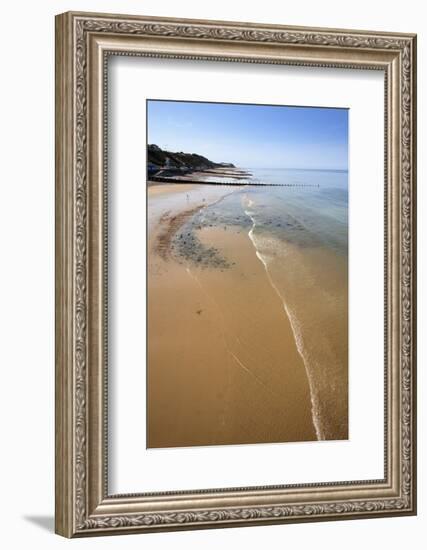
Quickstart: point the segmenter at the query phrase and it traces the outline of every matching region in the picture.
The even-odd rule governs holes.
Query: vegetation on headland
[[[236,168],[232,163],[216,163],[203,156],[196,153],[172,152],[163,150],[158,146],[150,143],[147,147],[147,168],[148,174],[154,174],[163,170],[184,172],[199,170],[205,170],[215,168]]]

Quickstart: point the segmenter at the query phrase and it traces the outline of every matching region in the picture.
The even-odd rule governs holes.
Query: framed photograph
[[[56,17],[56,533],[68,537],[406,515],[416,514],[415,180],[416,174],[416,36],[409,34],[326,29],[69,12]]]

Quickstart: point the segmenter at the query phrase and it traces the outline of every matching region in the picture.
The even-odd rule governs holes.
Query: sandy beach
[[[265,260],[254,246],[253,225],[249,210],[240,225],[219,223],[217,216],[231,198],[244,204],[249,199],[241,193],[229,198],[234,191],[225,188],[213,190],[208,185],[152,185],[148,191],[149,218],[148,267],[148,448],[339,439],[347,438],[347,379],[346,342],[341,337],[344,316],[336,315],[332,308],[346,293],[346,261],[342,262],[342,273],[336,273],[336,258],[328,260],[323,249],[285,246],[290,268],[287,275],[279,274],[279,279],[293,295],[286,306],[281,291],[272,278],[277,276],[274,263],[267,269]],[[317,417],[331,405],[319,385],[314,386],[307,368],[308,355],[314,353],[339,371],[341,403],[320,426]],[[304,304],[302,315],[308,326],[319,321],[313,309],[320,305],[329,328],[337,334],[335,350],[322,343],[304,345],[304,336],[293,316],[293,304]],[[305,300],[306,285],[297,283],[304,270],[314,270],[322,290],[321,303]],[[212,219],[209,224],[204,216],[209,211]],[[313,276],[306,276],[313,290]],[[310,327],[307,334],[312,335],[316,327]],[[329,286],[332,294],[322,292]]]

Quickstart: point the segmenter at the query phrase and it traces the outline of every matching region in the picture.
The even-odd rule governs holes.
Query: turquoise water
[[[344,171],[328,171],[273,169],[249,169],[253,176],[248,181],[279,184],[284,186],[248,186],[232,191],[233,187],[227,187],[227,193],[220,187],[210,187],[210,192],[228,194],[220,202],[206,208],[193,220],[200,225],[236,225],[249,226],[252,221],[245,212],[250,202],[252,215],[257,227],[257,232],[290,242],[297,245],[310,247],[323,246],[343,255],[347,255],[348,243],[348,173]],[[199,191],[207,193],[207,189]]]

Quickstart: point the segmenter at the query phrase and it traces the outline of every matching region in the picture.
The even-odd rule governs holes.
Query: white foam
[[[261,254],[257,246],[254,234],[254,230],[256,226],[256,222],[253,216],[253,212],[244,209],[246,215],[252,220],[252,226],[248,233],[248,235],[255,249],[256,255],[263,265],[265,269],[269,282],[273,289],[281,300],[284,310],[289,320],[293,333],[297,349],[302,359],[306,372],[309,385],[312,410],[312,417],[317,439],[324,440],[325,438],[321,424],[321,420],[316,396],[313,385],[313,381],[308,368],[303,346],[300,326],[298,321],[288,307],[286,302],[272,279],[268,269],[268,257]],[[249,208],[254,205],[254,201],[246,197]]]

